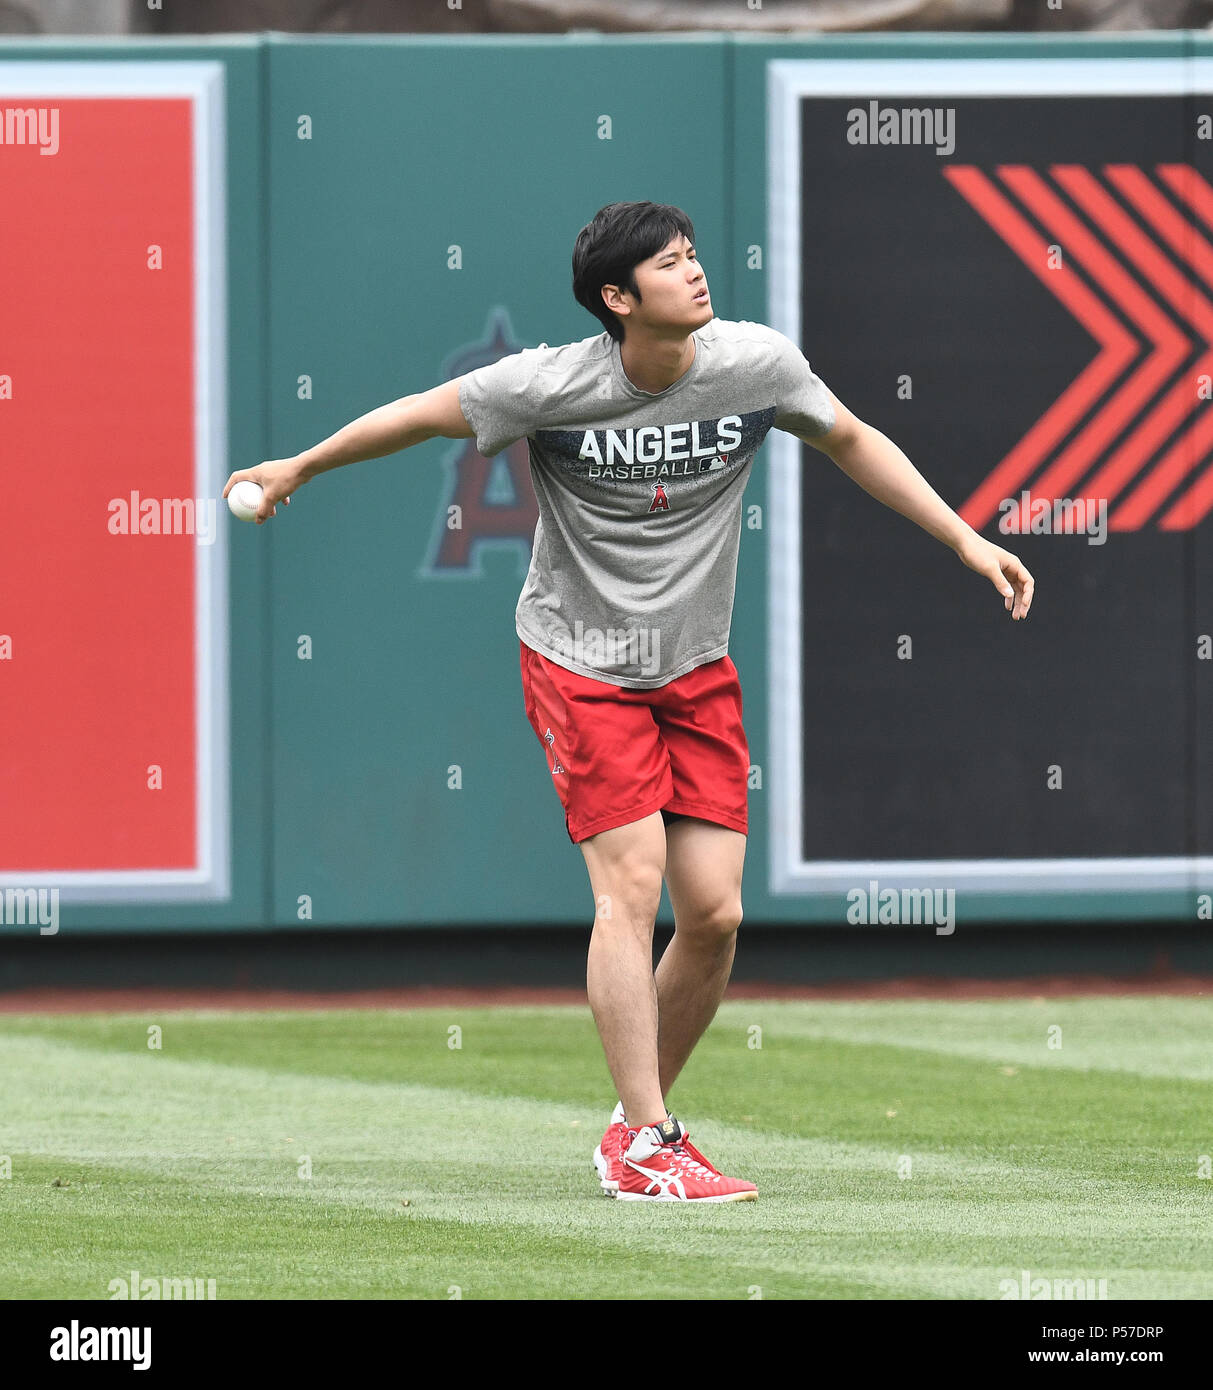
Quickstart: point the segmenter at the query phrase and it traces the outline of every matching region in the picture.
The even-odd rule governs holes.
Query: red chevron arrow
[[[1213,508],[1213,470],[1208,470],[1191,485],[1164,514],[1159,522],[1160,528],[1170,530],[1191,528],[1200,522]],[[1189,165],[1163,165],[1157,170],[1164,182],[1197,213],[1206,226],[1213,228],[1213,188]],[[1207,412],[1210,408],[1206,402],[1201,408]]]
[[[1057,165],[1050,171],[1061,185],[1167,303],[1195,330],[1206,350],[1134,428],[1082,489],[1089,498],[1118,497],[1167,439],[1199,409],[1200,413],[1111,514],[1112,529],[1138,529],[1213,451],[1213,412],[1202,411],[1195,378],[1213,373],[1213,305],[1101,187],[1086,168]],[[1035,489],[1042,497],[1062,495],[1183,361],[1193,347],[1100,243],[1030,168],[1004,165],[999,175],[1052,235],[1057,235],[1080,266],[1154,345],[1150,353],[1038,480]],[[1073,404],[1092,398],[1080,387],[1107,354],[1097,356],[964,504],[960,513],[976,527],[988,522],[995,508],[1030,475],[1057,435],[1043,427],[1074,418]],[[1108,178],[1166,245],[1208,285],[1213,285],[1213,247],[1170,205],[1138,167],[1108,165]],[[956,187],[1039,277],[1041,270],[1024,255],[1025,240],[1013,210],[976,170],[964,167],[944,171]],[[1165,513],[1158,524],[1164,529],[1189,528],[1213,510],[1213,469],[1208,469]],[[1188,165],[1158,166],[1161,177],[1213,228],[1213,189]],[[1057,294],[1107,349],[1110,341],[1093,326],[1092,316],[1074,310],[1071,294]],[[1055,436],[1040,448],[1042,436]]]
[[[1185,277],[1083,167],[1059,166],[1055,171],[1058,181],[1095,222],[1104,227],[1143,275],[1175,310],[1189,320],[1206,343],[1210,341],[1213,320],[1208,303]],[[1122,443],[1087,487],[1101,495],[1115,497],[1190,412],[1195,401],[1194,374],[1190,371]],[[1127,513],[1118,507],[1109,522],[1114,529],[1133,529],[1146,521],[1152,508],[1139,515]]]
[[[1048,245],[985,176],[973,166],[953,166],[941,171],[992,228],[1101,345],[1101,349],[987,477],[960,509],[960,515],[975,529],[981,529],[997,512],[1000,502],[1016,493],[1051,448],[1060,441],[1138,354],[1140,346],[1066,263],[1054,270],[1048,267]]]
[[[1065,495],[1189,356],[1193,345],[1034,171],[1024,166],[999,168],[1003,180],[1048,231],[1106,293],[1129,321],[1141,328],[1153,344],[1153,350],[1139,362],[1134,371],[1033,485],[1033,490],[1050,499]],[[1109,495],[1103,488],[1103,471],[1082,491],[1095,503]],[[1074,175],[1087,175],[1085,170],[1055,168],[1051,172],[1061,181],[1075,194]],[[1120,214],[1126,224],[1120,239],[1122,247],[1131,240],[1146,241]],[[1152,448],[1141,451],[1140,458],[1148,458]],[[1107,217],[1092,219],[1108,227]]]
[[[1193,423],[1109,517],[1110,529],[1127,530],[1140,528],[1174,489],[1201,462],[1213,445],[1207,414]],[[1206,284],[1213,282],[1213,249],[1158,191],[1140,169],[1130,166],[1110,166],[1106,171],[1113,184],[1172,249],[1180,260],[1192,265]],[[1213,373],[1213,349],[1208,349],[1154,409],[1164,437],[1202,405],[1196,389],[1196,376]],[[1184,276],[1177,277],[1186,292],[1188,313],[1206,345],[1213,343],[1213,304]],[[1149,457],[1160,442],[1150,437],[1144,457]],[[1106,466],[1110,473],[1118,460],[1115,455]]]

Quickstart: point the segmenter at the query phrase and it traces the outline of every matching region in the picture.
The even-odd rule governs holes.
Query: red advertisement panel
[[[196,547],[213,542],[215,520],[195,494],[192,103],[186,99],[28,97],[0,96],[0,398],[0,758],[7,794],[0,798],[0,872],[190,869],[197,861],[195,606]]]

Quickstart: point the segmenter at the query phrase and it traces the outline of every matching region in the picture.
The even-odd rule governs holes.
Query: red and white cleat
[[[594,1164],[604,1194],[613,1197],[617,1193],[622,1172],[622,1152],[632,1137],[624,1120],[622,1102],[616,1105],[609,1125],[593,1155]]]
[[[661,1124],[628,1131],[630,1140],[621,1158],[622,1174],[616,1196],[618,1200],[649,1201],[696,1201],[717,1203],[755,1200],[758,1194],[755,1184],[721,1175],[696,1149],[689,1145],[687,1131],[672,1115]]]

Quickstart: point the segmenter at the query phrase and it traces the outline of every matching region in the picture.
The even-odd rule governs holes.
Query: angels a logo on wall
[[[445,462],[448,483],[436,514],[429,553],[420,573],[426,577],[480,577],[479,557],[484,546],[514,547],[518,553],[520,577],[526,574],[539,512],[530,479],[528,442],[524,437],[490,460],[480,454],[473,439],[455,441],[455,449]],[[515,337],[506,308],[498,306],[491,312],[482,341],[459,348],[444,364],[444,380],[450,380],[522,350],[527,346]]]

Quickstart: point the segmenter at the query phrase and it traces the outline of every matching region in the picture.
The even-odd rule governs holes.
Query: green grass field
[[[644,1298],[998,1298],[1004,1278],[1106,1278],[1108,1298],[1213,1298],[1212,1181],[1198,1177],[1201,1155],[1213,1154],[1213,1007],[1200,998],[1086,998],[984,1002],[727,1003],[669,1100],[718,1167],[759,1183],[759,1202],[705,1207],[613,1203],[601,1195],[589,1161],[614,1099],[588,1008],[0,1016],[0,1154],[11,1158],[11,1178],[0,1177],[0,1298],[107,1298],[110,1281],[128,1274],[215,1279],[219,1298]],[[163,1029],[161,1049],[148,1049],[149,1025]],[[461,1049],[448,1047],[451,1026],[462,1029]]]

